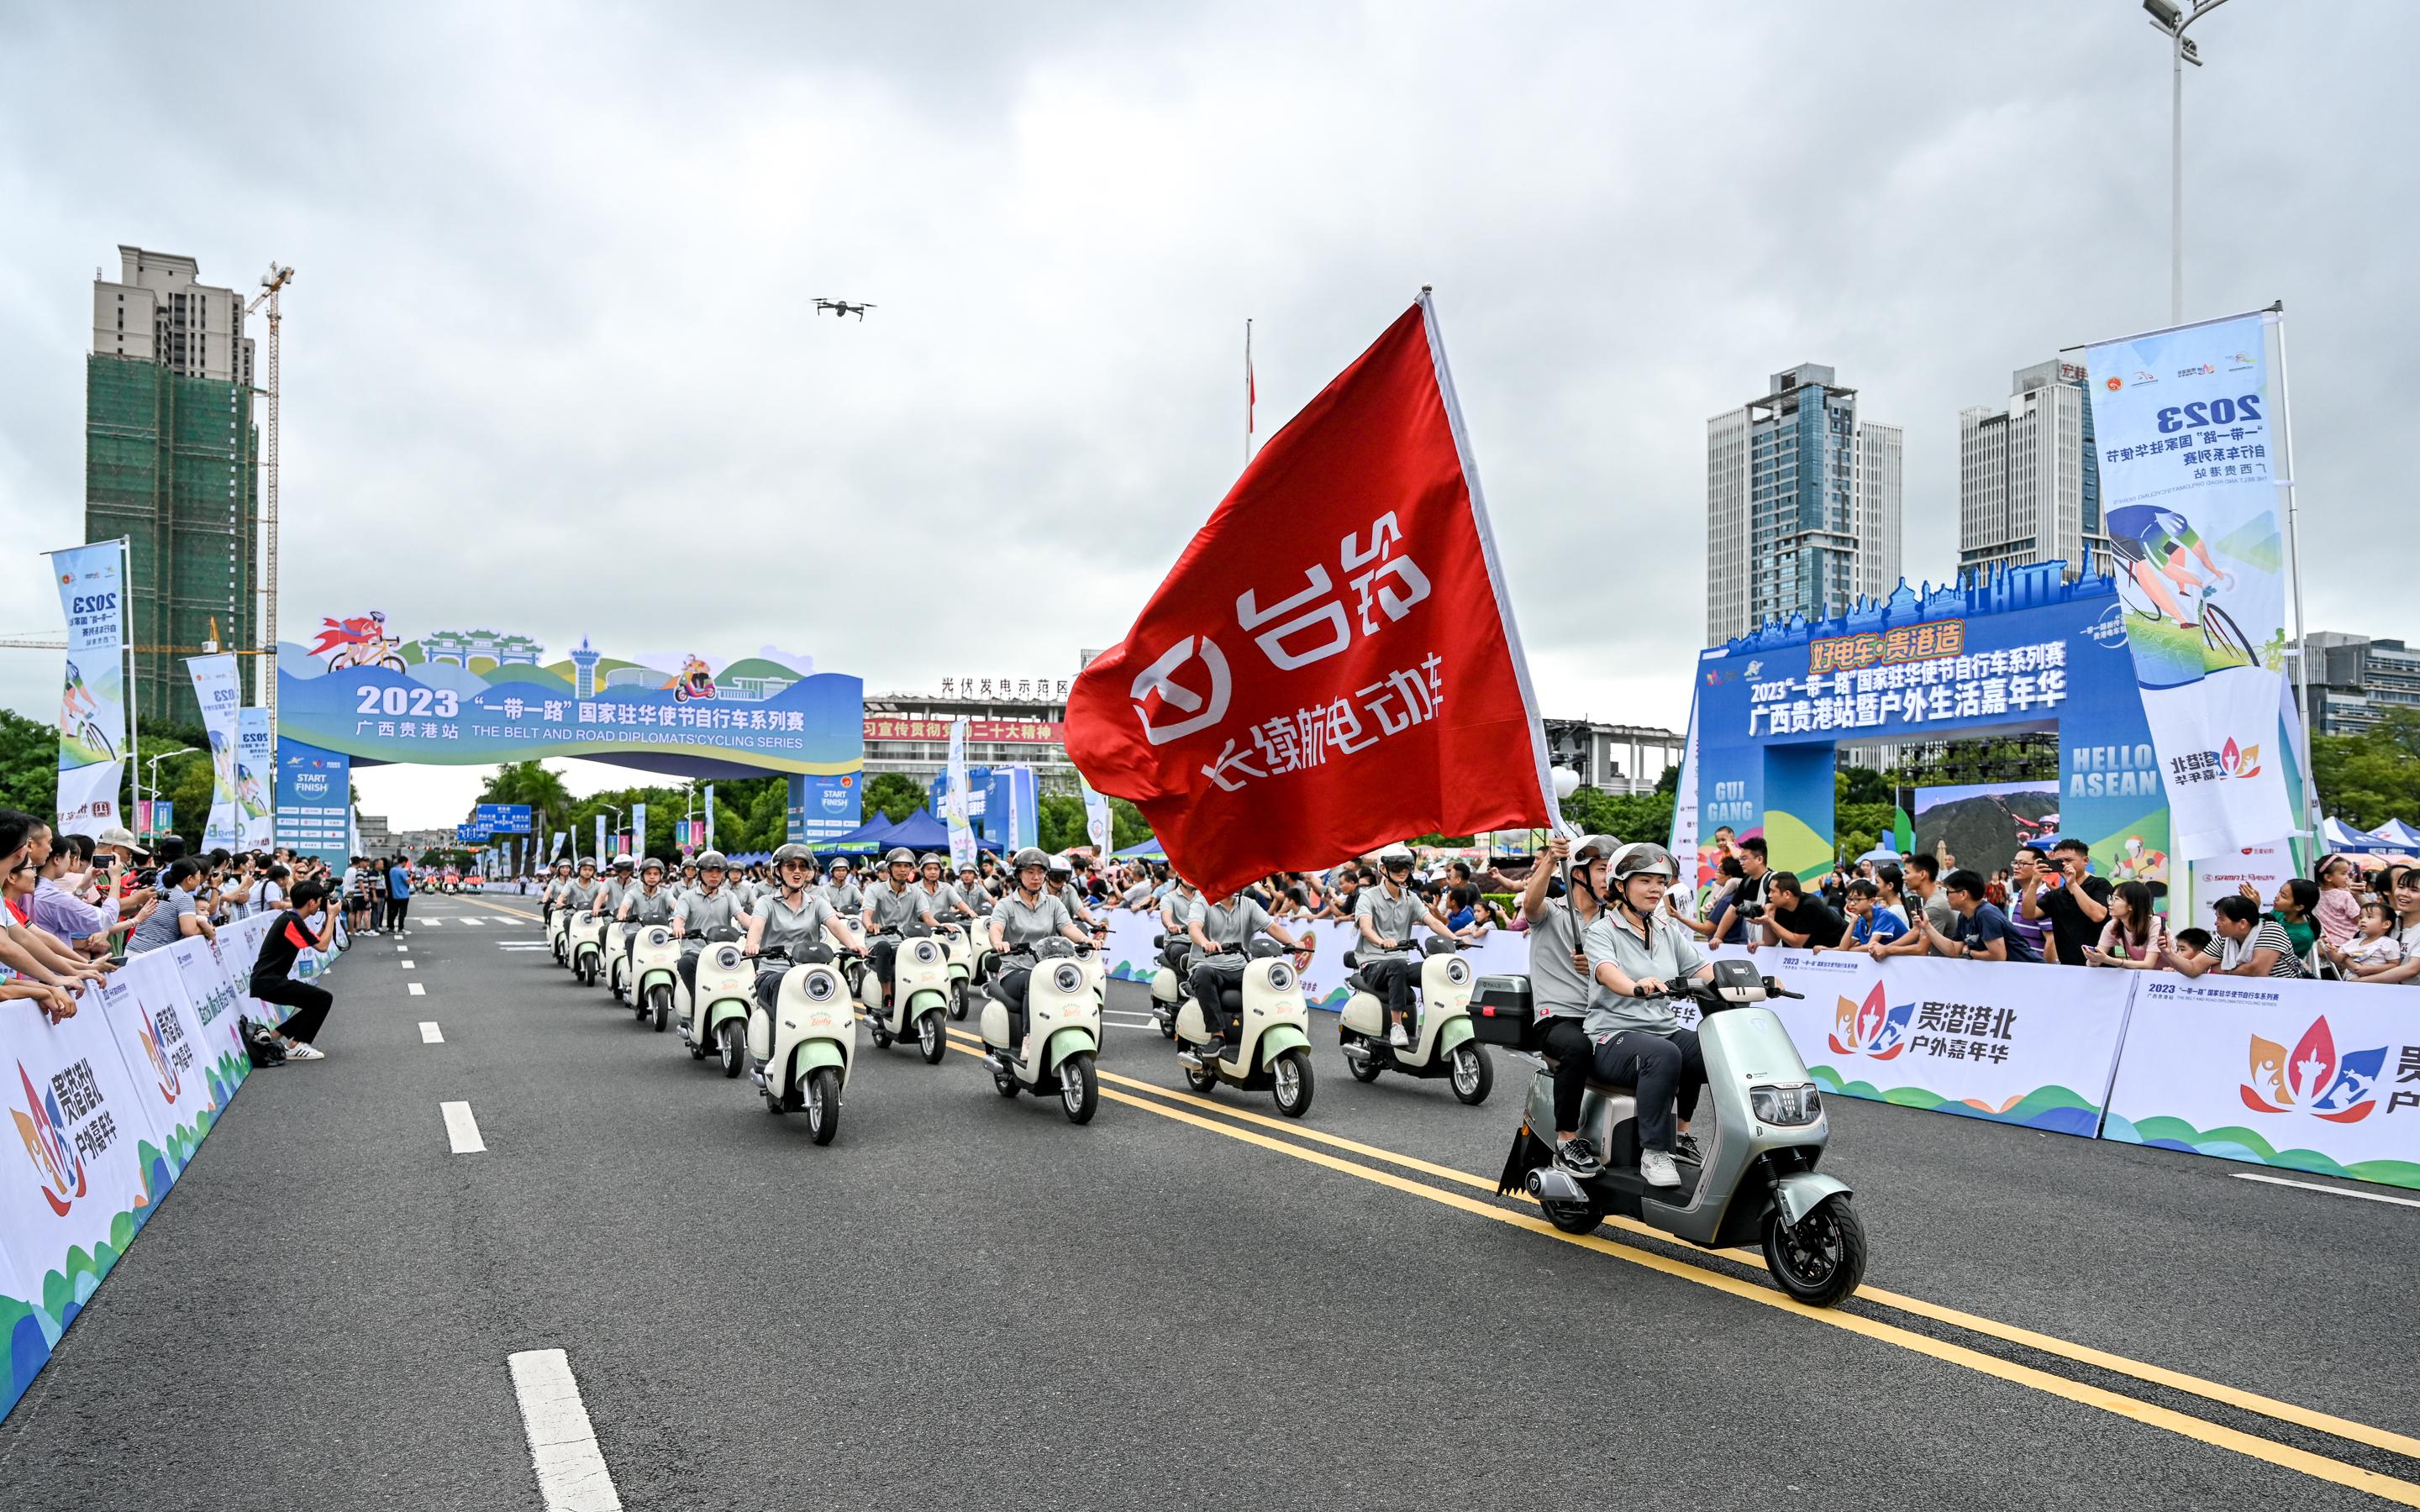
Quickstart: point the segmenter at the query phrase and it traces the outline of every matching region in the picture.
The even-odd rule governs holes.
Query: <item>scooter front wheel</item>
[[[1863,1227],[1847,1196],[1836,1193],[1823,1200],[1796,1226],[1788,1225],[1778,1208],[1766,1214],[1763,1223],[1763,1250],[1768,1269],[1784,1290],[1795,1300],[1811,1306],[1832,1306],[1849,1298],[1860,1284],[1867,1258],[1867,1241]]]
[[[670,988],[659,986],[651,991],[649,995],[654,1030],[659,1033],[665,1031],[670,1020],[672,995]]]
[[[1288,1117],[1300,1118],[1306,1114],[1312,1101],[1314,1079],[1310,1054],[1306,1049],[1296,1048],[1284,1053],[1269,1067],[1274,1096],[1279,1111]]]
[[[954,980],[951,983],[949,1015],[954,1021],[962,1021],[966,1019],[970,1011],[970,1004],[967,983],[963,980]]]
[[[1464,1043],[1451,1051],[1450,1086],[1457,1100],[1466,1105],[1476,1105],[1484,1102],[1492,1087],[1492,1063],[1483,1047],[1474,1043]]]
[[[936,1008],[925,1011],[918,1020],[918,1041],[922,1057],[927,1065],[939,1065],[946,1052],[947,1044],[942,1010]]]
[[[1059,1067],[1063,1105],[1070,1122],[1079,1126],[1088,1123],[1097,1110],[1098,1095],[1097,1077],[1094,1056],[1079,1052],[1063,1057]]]
[[[721,1028],[721,1052],[722,1072],[726,1078],[737,1078],[746,1064],[745,1032],[738,1019],[726,1019]]]
[[[804,1103],[811,1139],[816,1145],[828,1145],[836,1134],[840,1111],[840,1080],[836,1071],[829,1066],[816,1068],[810,1072],[804,1089]]]
[[[593,987],[596,983],[596,970],[593,963],[583,963],[578,969],[578,979],[582,987]]]

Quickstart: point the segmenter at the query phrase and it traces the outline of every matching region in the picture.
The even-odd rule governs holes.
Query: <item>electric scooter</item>
[[[681,948],[666,925],[646,925],[639,928],[627,972],[633,986],[628,998],[635,1007],[637,1019],[644,1024],[652,1016],[654,1029],[660,1033],[670,1022],[675,999],[681,987],[677,968]]]
[[[893,982],[886,1003],[878,975],[867,968],[860,979],[858,996],[872,1025],[872,1037],[876,1049],[887,1049],[893,1041],[916,1040],[926,1064],[939,1064],[947,1051],[944,1025],[949,985],[945,949],[922,922],[908,924],[893,935],[898,941],[892,959]]]
[[[557,905],[549,912],[548,932],[551,955],[557,965],[569,966],[571,963],[569,952],[569,929],[571,910],[567,906]]]
[[[1467,1106],[1483,1103],[1492,1086],[1492,1064],[1483,1045],[1475,1042],[1468,1007],[1473,979],[1466,964],[1457,956],[1461,942],[1445,935],[1424,939],[1412,1045],[1397,1049],[1387,1039],[1387,1015],[1383,997],[1359,975],[1357,951],[1347,951],[1344,963],[1355,971],[1352,995],[1339,1017],[1340,1046],[1356,1081],[1369,1085],[1388,1070],[1419,1078],[1450,1077],[1454,1097]]]
[[[582,986],[595,986],[601,969],[607,922],[601,916],[594,918],[582,916],[566,926],[572,967]]]
[[[970,1013],[974,956],[970,925],[953,918],[941,923],[937,938],[942,942],[946,952],[949,1017],[954,1020],[964,1020]]]
[[[1187,988],[1188,945],[1181,938],[1172,942],[1169,934],[1155,935],[1154,944],[1160,951],[1159,964],[1150,985],[1151,1017],[1165,1038],[1172,1040],[1176,1037],[1178,1017],[1189,997]]]
[[[1014,1098],[1021,1089],[1041,1096],[1055,1090],[1071,1123],[1087,1124],[1097,1109],[1098,1090],[1095,1064],[1100,1043],[1101,1002],[1093,993],[1076,946],[1055,936],[1035,943],[1036,963],[1027,977],[1025,1036],[1012,1046],[1008,1007],[996,983],[986,995],[979,1025],[996,1088],[1002,1098]]]
[[[793,964],[777,979],[760,980],[752,991],[747,1042],[752,1077],[769,1113],[778,1116],[803,1109],[813,1143],[827,1146],[836,1134],[844,1089],[856,1052],[856,1016],[836,966],[819,962]],[[787,952],[770,947],[760,953],[761,964],[787,964]]]
[[[1693,1004],[1702,1016],[1697,1029],[1708,1080],[1700,1112],[1710,1103],[1715,1129],[1700,1163],[1677,1154],[1678,1187],[1649,1186],[1641,1180],[1634,1088],[1590,1079],[1577,1129],[1606,1159],[1603,1173],[1584,1180],[1555,1165],[1552,1065],[1533,1077],[1519,1131],[1499,1179],[1499,1195],[1526,1189],[1558,1228],[1575,1235],[1592,1232],[1608,1213],[1625,1216],[1709,1249],[1760,1242],[1769,1270],[1786,1293],[1808,1305],[1834,1306],[1856,1291],[1867,1261],[1867,1239],[1846,1183],[1815,1168],[1828,1142],[1828,1124],[1819,1093],[1782,1022],[1764,1003],[1771,997],[1799,997],[1739,959],[1714,962],[1712,981],[1674,983],[1670,995]],[[1482,1039],[1545,1059],[1526,977],[1490,977],[1480,982],[1476,1024]]]
[[[1195,1092],[1207,1095],[1222,1082],[1249,1090],[1272,1090],[1279,1112],[1296,1119],[1307,1113],[1315,1088],[1308,1031],[1308,1009],[1298,976],[1276,941],[1255,940],[1239,985],[1222,990],[1222,1008],[1236,1015],[1237,1043],[1220,1058],[1206,1061],[1199,1048],[1208,1038],[1200,1005],[1187,996],[1178,1016],[1176,1038],[1187,1084]]]
[[[709,931],[694,963],[695,988],[685,992],[679,1013],[680,1034],[694,1059],[701,1059],[719,1048],[723,1075],[735,1078],[746,1065],[746,1023],[756,973],[739,947],[740,932],[727,926]]]
[[[616,919],[608,921],[603,936],[604,963],[606,984],[613,996],[626,1002],[632,1000],[627,990],[627,968],[629,963],[631,932],[637,927]]]

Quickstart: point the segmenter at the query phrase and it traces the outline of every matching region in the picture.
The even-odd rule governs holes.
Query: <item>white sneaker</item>
[[[1672,1156],[1669,1152],[1648,1150],[1641,1153],[1639,1164],[1640,1178],[1649,1185],[1668,1188],[1680,1186],[1680,1178]]]
[[[307,1042],[289,1041],[287,1050],[287,1059],[302,1061],[318,1060],[326,1058],[325,1055]]]
[[[1390,1026],[1388,1033],[1388,1041],[1391,1046],[1398,1048],[1408,1048],[1412,1043],[1404,1025],[1397,1023]]]

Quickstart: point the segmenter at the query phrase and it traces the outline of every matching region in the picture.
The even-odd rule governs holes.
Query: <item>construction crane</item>
[[[267,415],[264,489],[264,570],[266,595],[263,618],[263,650],[246,654],[273,656],[278,640],[279,560],[279,474],[281,290],[295,278],[295,269],[272,261],[261,279],[263,292],[246,308],[249,315],[266,303],[269,329],[267,376]],[[277,682],[273,675],[263,678],[258,702],[268,712],[272,732],[277,726]]]

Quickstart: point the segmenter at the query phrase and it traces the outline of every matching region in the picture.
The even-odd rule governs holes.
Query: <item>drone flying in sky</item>
[[[817,314],[830,309],[842,319],[854,313],[862,322],[866,311],[876,307],[871,303],[858,302],[854,303],[844,300],[834,300],[818,297],[814,301]]]

